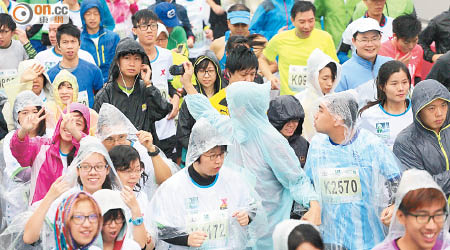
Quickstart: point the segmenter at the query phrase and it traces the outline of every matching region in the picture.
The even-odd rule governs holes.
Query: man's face
[[[231,24],[229,20],[227,20],[228,27],[232,36],[238,35],[243,36],[247,36],[249,33],[249,25],[247,24],[241,23]]]
[[[62,34],[60,38],[59,47],[61,53],[63,57],[69,60],[71,60],[78,57],[78,52],[80,48],[80,44],[78,39],[76,37],[66,34]]]
[[[304,39],[309,37],[314,28],[315,24],[315,16],[312,10],[308,10],[310,11],[303,12],[299,12],[296,14],[295,19],[290,18],[293,24],[296,28],[300,37],[300,38]]]
[[[394,39],[397,49],[401,51],[401,52],[405,54],[411,52],[417,44],[418,42],[418,36],[415,36],[417,37],[407,39],[403,38],[398,38],[394,33]]]
[[[49,34],[48,32],[50,42],[52,46],[56,47],[57,45],[57,40],[56,36],[57,30],[61,25],[62,24],[49,24]]]
[[[139,43],[145,46],[147,45],[151,45],[155,44],[157,37],[156,38],[157,32],[157,22],[153,20],[149,20],[148,23],[142,20],[140,21],[139,21],[138,25],[132,29],[134,34],[138,37],[139,41]]]
[[[366,5],[368,9],[368,12],[369,16],[378,16],[382,15],[385,3],[386,3],[386,0],[364,0],[364,2]]]
[[[94,8],[89,9],[85,12],[84,17],[84,18],[88,31],[90,30],[94,31],[98,31],[100,24],[101,19],[100,14],[97,8],[94,7]]]
[[[324,104],[320,104],[317,112],[314,117],[314,126],[317,132],[321,133],[328,134],[329,132],[333,127],[336,122],[336,120],[334,116],[330,113],[328,109]]]
[[[440,99],[436,99],[430,103],[420,110],[419,115],[421,121],[422,121],[423,125],[432,130],[438,133],[443,125],[447,117],[448,106],[448,102],[439,98]]]
[[[381,45],[380,41],[381,37],[380,33],[377,31],[367,31],[369,32],[359,33],[357,34],[356,39],[352,37],[353,44],[355,45],[357,53],[360,57],[364,59],[369,61],[373,61],[376,57],[378,52]]]
[[[223,148],[224,147],[218,146],[216,146],[200,156],[200,161],[193,164],[196,164],[196,169],[199,174],[205,177],[210,176],[216,176],[223,164],[225,155],[226,153]]]
[[[240,81],[244,81],[253,82],[256,76],[256,69],[252,68],[254,69],[250,69],[238,70],[233,73],[230,73],[229,83],[231,84],[231,83]]]
[[[119,63],[119,67],[122,74],[127,77],[135,77],[138,73],[139,75],[142,65],[142,59],[141,55],[137,54],[128,54],[121,57],[120,56]]]
[[[4,26],[0,27],[0,47],[7,47],[10,45],[12,38],[13,35],[13,31],[9,28],[7,26]]]

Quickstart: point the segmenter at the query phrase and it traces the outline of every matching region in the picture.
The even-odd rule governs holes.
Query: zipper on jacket
[[[436,132],[436,134],[438,141],[440,147],[442,152],[443,152],[445,160],[446,160],[446,170],[449,171],[449,162],[447,154],[445,150],[441,141],[440,132],[438,135]]]
[[[105,63],[105,59],[104,50],[104,45],[102,45],[102,55],[103,63]]]
[[[96,50],[97,58],[97,62],[99,68],[100,66],[100,62],[101,64],[100,59],[100,58],[97,44],[95,43],[94,43]]]

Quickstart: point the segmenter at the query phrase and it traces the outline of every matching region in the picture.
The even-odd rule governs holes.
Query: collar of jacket
[[[374,61],[374,63],[371,62],[365,59],[364,59],[357,54],[356,52],[357,51],[353,52],[352,57],[357,63],[361,65],[365,68],[372,70],[376,62],[378,55],[377,56]]]
[[[119,87],[118,84],[119,84],[118,81],[119,78],[118,78],[110,83],[113,85],[112,87],[115,91],[123,94],[126,95]],[[129,96],[133,95],[140,92],[141,90],[141,80],[137,80],[133,91]]]

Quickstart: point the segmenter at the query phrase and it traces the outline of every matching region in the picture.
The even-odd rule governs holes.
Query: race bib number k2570
[[[319,173],[320,189],[323,201],[329,203],[337,204],[342,203],[347,203],[354,202],[360,200],[362,195],[360,177],[358,168],[327,168],[323,169],[319,169]]]

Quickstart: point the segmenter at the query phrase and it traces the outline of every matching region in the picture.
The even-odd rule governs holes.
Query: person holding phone
[[[103,88],[97,93],[94,105],[94,110],[99,111],[103,103],[110,103],[121,111],[132,123],[138,130],[144,130],[150,132],[154,139],[154,144],[159,146],[159,138],[156,133],[155,122],[162,119],[172,111],[172,104],[167,101],[161,94],[158,88],[153,85],[151,79],[152,71],[149,59],[145,52],[144,48],[137,42],[130,38],[124,38],[118,44],[115,56],[111,66],[110,76],[109,80]]]

